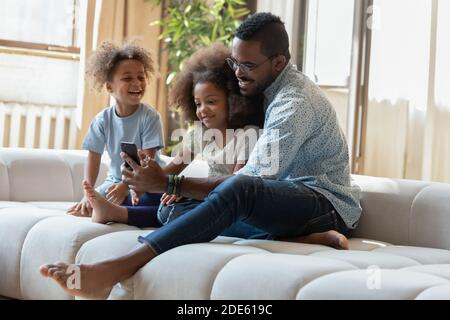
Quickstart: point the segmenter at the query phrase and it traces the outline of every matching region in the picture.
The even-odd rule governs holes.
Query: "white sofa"
[[[360,225],[350,240],[350,251],[340,251],[324,246],[261,240],[249,240],[219,237],[212,242],[188,245],[173,249],[159,256],[142,268],[130,279],[114,287],[109,299],[450,299],[450,184],[445,184],[359,176],[354,176],[355,181],[363,188],[362,200],[363,212]],[[53,282],[39,276],[39,265],[50,262],[89,263],[123,254],[135,246],[137,237],[152,231],[121,224],[104,225],[93,223],[87,218],[79,218],[65,215],[64,211],[82,196],[80,185],[83,175],[83,167],[86,155],[83,151],[67,151],[16,149],[0,149],[0,296],[21,299],[72,299]],[[205,165],[197,163],[188,173],[199,176],[206,174]],[[106,175],[107,164],[102,164],[100,180]]]

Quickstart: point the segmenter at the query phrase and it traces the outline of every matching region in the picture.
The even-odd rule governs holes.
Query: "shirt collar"
[[[264,90],[264,96],[266,101],[272,101],[275,97],[283,85],[287,76],[288,72],[288,70],[293,69],[295,69],[295,66],[290,62],[288,62],[288,63],[283,70],[278,76],[272,83],[271,85]]]

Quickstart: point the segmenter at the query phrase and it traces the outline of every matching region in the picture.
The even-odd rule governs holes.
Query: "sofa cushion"
[[[329,274],[319,278],[311,282],[301,289],[298,294],[297,299],[308,300],[314,299],[333,300],[392,300],[415,299],[422,292],[432,287],[450,284],[448,280],[437,276],[405,270],[373,269],[364,270],[346,271]]]
[[[450,284],[446,284],[448,285],[444,285],[432,287],[421,292],[415,299],[418,300],[449,300],[450,298]]]
[[[450,184],[435,183],[421,190],[414,200],[411,207],[410,234],[410,239],[409,243],[412,245],[430,247],[438,247],[450,250]]]
[[[247,297],[252,297],[252,299],[264,300],[271,299],[295,299],[299,289],[314,279],[328,274],[345,270],[352,270],[357,268],[352,265],[345,262],[319,257],[306,256],[286,254],[266,254],[249,254],[239,256],[233,259],[222,268],[215,278],[211,296],[212,299],[247,299]]]
[[[357,237],[375,239],[399,245],[409,245],[409,240],[411,209],[411,205],[419,192],[430,184],[429,182],[374,177],[355,175],[353,177],[355,181],[362,189],[361,200],[361,205],[363,210],[358,227],[351,234],[352,237]]]
[[[23,297],[20,288],[20,268],[23,245],[28,233],[32,227],[41,221],[49,217],[61,215],[60,211],[48,209],[41,209],[26,205],[21,207],[17,206],[0,209],[0,290],[0,295],[2,295],[18,299]]]
[[[23,246],[20,268],[22,296],[27,299],[71,299],[55,282],[43,277],[39,275],[39,267],[44,264],[59,262],[63,261],[70,264],[75,262],[75,258],[81,246],[86,242],[92,239],[107,233],[125,230],[136,229],[135,227],[119,224],[106,225],[91,222],[90,218],[85,218],[69,216],[62,214],[61,216],[53,217],[39,221],[28,233]]]

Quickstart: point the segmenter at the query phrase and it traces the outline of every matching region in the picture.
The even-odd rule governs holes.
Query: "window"
[[[2,46],[54,51],[63,51],[75,53],[79,53],[78,20],[78,0],[2,0],[0,3],[0,45]]]
[[[306,54],[305,73],[318,84],[322,86],[345,87],[348,85],[348,79],[350,72],[353,19],[354,0],[310,0],[308,3],[308,20],[306,44]]]

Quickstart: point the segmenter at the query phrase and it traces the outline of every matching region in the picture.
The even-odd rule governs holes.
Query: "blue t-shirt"
[[[96,153],[103,154],[105,146],[111,160],[108,176],[116,181],[121,181],[121,172],[120,167],[123,162],[120,156],[121,149],[120,142],[126,142],[135,143],[138,149],[144,149],[155,148],[158,150],[164,146],[163,139],[161,122],[159,113],[152,107],[141,103],[138,108],[132,115],[125,117],[119,117],[115,111],[115,106],[111,106],[97,114],[91,124],[82,146],[85,149]]]

